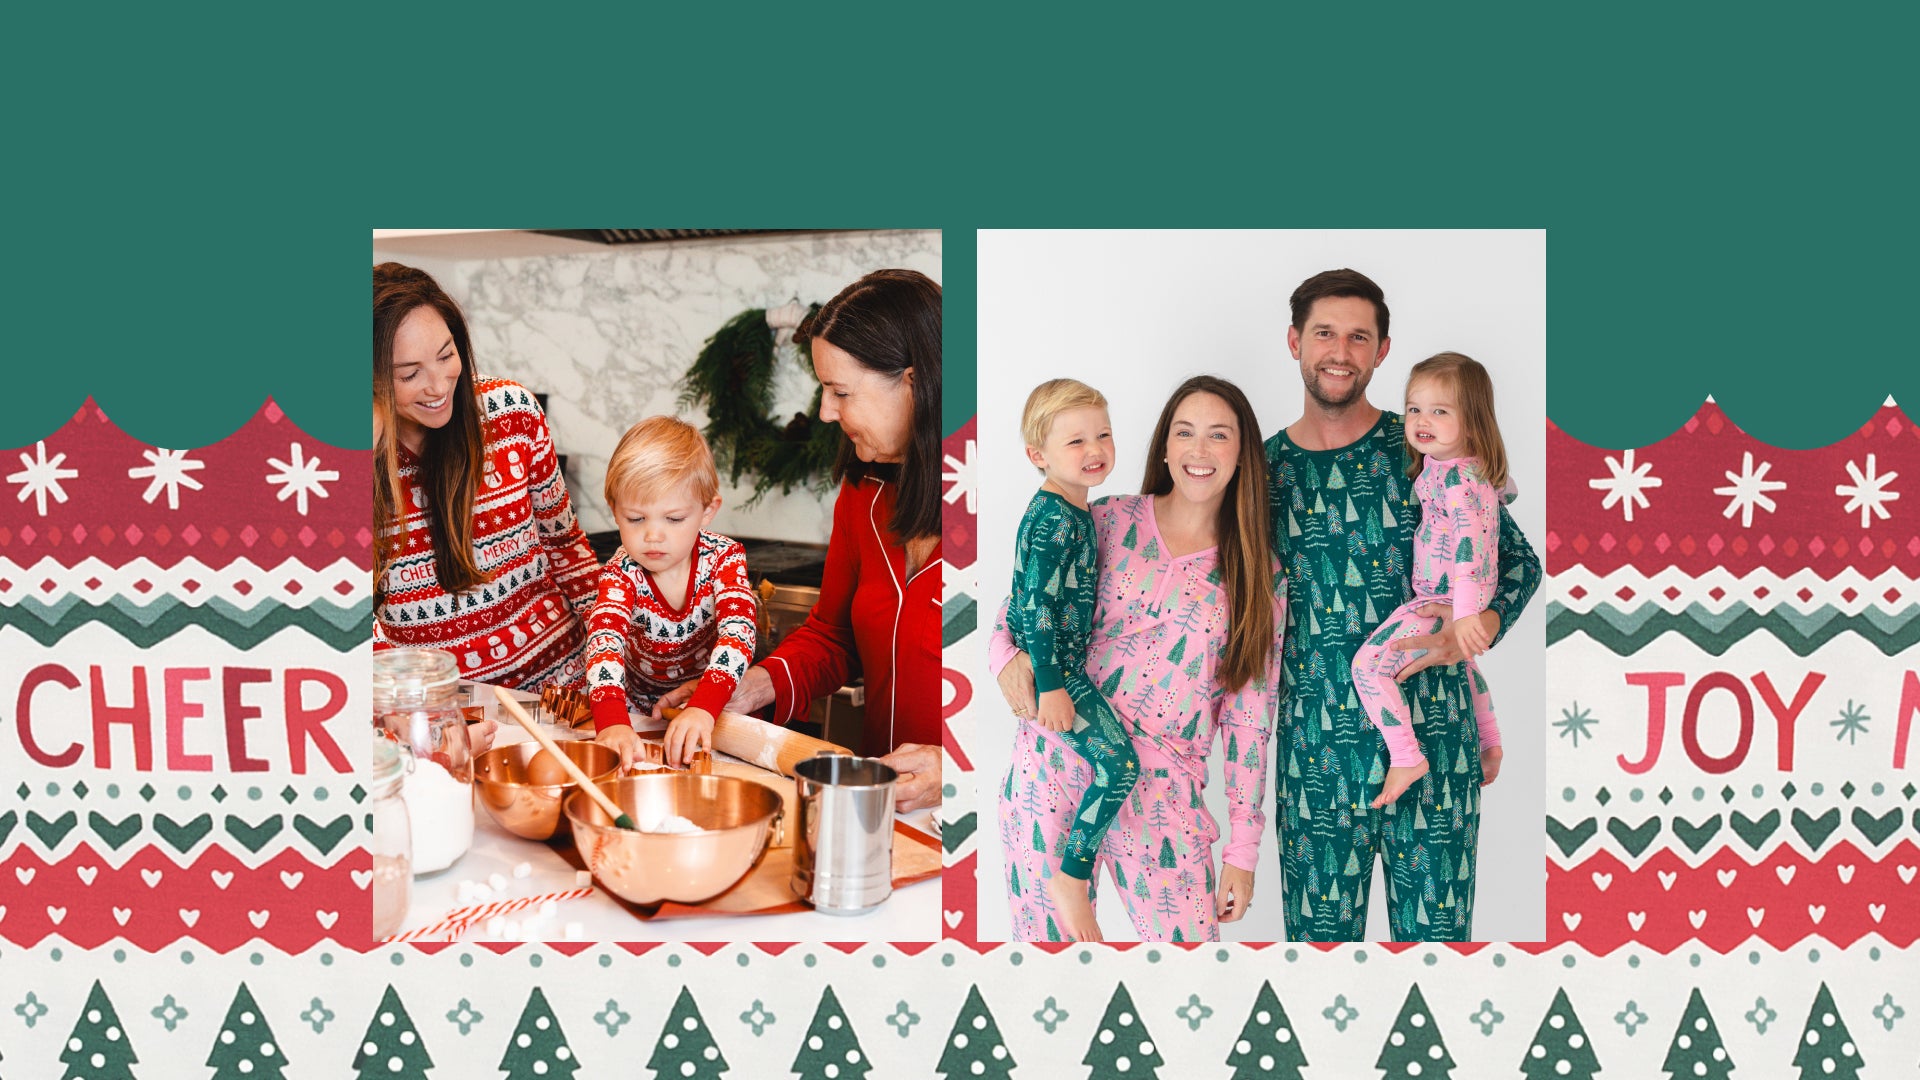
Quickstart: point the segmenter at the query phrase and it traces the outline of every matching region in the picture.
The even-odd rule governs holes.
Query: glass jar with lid
[[[412,867],[416,877],[443,871],[460,858],[471,845],[474,823],[471,788],[473,767],[465,720],[459,709],[457,664],[453,655],[442,650],[394,649],[374,653],[372,694],[375,726],[384,730],[415,759],[402,790],[411,826]]]
[[[393,934],[403,925],[410,905],[411,877],[411,835],[406,806],[401,793],[410,756],[393,740],[378,732],[374,737],[369,809],[372,827],[371,853],[372,861],[373,940],[378,942]]]

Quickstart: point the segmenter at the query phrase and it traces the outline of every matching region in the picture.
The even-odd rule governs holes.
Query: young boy
[[[681,764],[697,749],[710,749],[714,717],[724,707],[752,659],[756,645],[755,604],[740,543],[704,530],[720,507],[716,469],[708,445],[696,429],[679,419],[656,415],[628,429],[609,460],[604,492],[618,528],[622,544],[599,573],[597,598],[588,617],[587,680],[598,740],[618,751],[624,768],[634,761],[640,742],[628,718],[629,710],[646,714],[659,696],[694,677],[701,679],[686,709],[670,723],[664,740],[668,763]]]
[[[1093,860],[1108,829],[1135,782],[1139,766],[1128,732],[1086,675],[1085,666],[1097,592],[1097,549],[1092,516],[1087,507],[1089,489],[1109,476],[1114,458],[1106,400],[1098,391],[1072,379],[1056,379],[1040,385],[1030,395],[1021,420],[1028,459],[1046,477],[1020,522],[1009,618],[1032,661],[1036,688],[1038,725],[1059,734],[1088,763],[1093,777],[1066,842],[1060,869],[1046,884],[1064,932],[1077,942],[1103,940],[1088,897]]]

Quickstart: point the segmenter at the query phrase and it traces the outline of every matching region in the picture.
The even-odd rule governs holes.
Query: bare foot
[[[1091,907],[1089,896],[1089,882],[1057,872],[1045,885],[1056,912],[1060,930],[1072,940],[1078,942],[1098,942],[1104,940]]]
[[[1411,786],[1430,771],[1430,764],[1423,760],[1414,766],[1398,766],[1389,768],[1385,776],[1381,795],[1370,804],[1372,808],[1378,809],[1393,803]]]

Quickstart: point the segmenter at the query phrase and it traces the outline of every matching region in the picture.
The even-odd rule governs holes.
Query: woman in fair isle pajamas
[[[1255,416],[1237,386],[1203,375],[1176,389],[1157,423],[1142,495],[1105,498],[1091,507],[1098,544],[1098,594],[1086,662],[1087,676],[1131,730],[1140,765],[1137,783],[1100,845],[1093,867],[1094,904],[1105,865],[1141,940],[1218,941],[1220,923],[1239,920],[1252,902],[1254,868],[1263,833],[1267,756],[1279,688],[1277,635],[1284,622],[1284,591],[1268,546],[1265,463]],[[1032,666],[1007,626],[1004,606],[990,644],[990,662],[1010,706],[1020,718],[1012,761],[1000,789],[999,818],[1015,939],[1065,940],[1048,891],[1091,776],[1084,762],[1057,736],[1035,724]],[[1230,831],[1222,863],[1216,868],[1214,846],[1221,832],[1202,801],[1208,753],[1223,741]]]

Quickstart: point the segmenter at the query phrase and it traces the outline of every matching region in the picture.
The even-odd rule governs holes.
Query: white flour
[[[471,787],[455,779],[449,771],[431,759],[416,760],[416,766],[406,779],[402,794],[407,806],[411,827],[414,872],[416,876],[445,870],[461,857],[471,845],[474,823]]]
[[[680,834],[703,831],[700,827],[685,817],[670,814],[657,819],[649,818],[638,821],[637,826],[639,831],[649,833]]]

